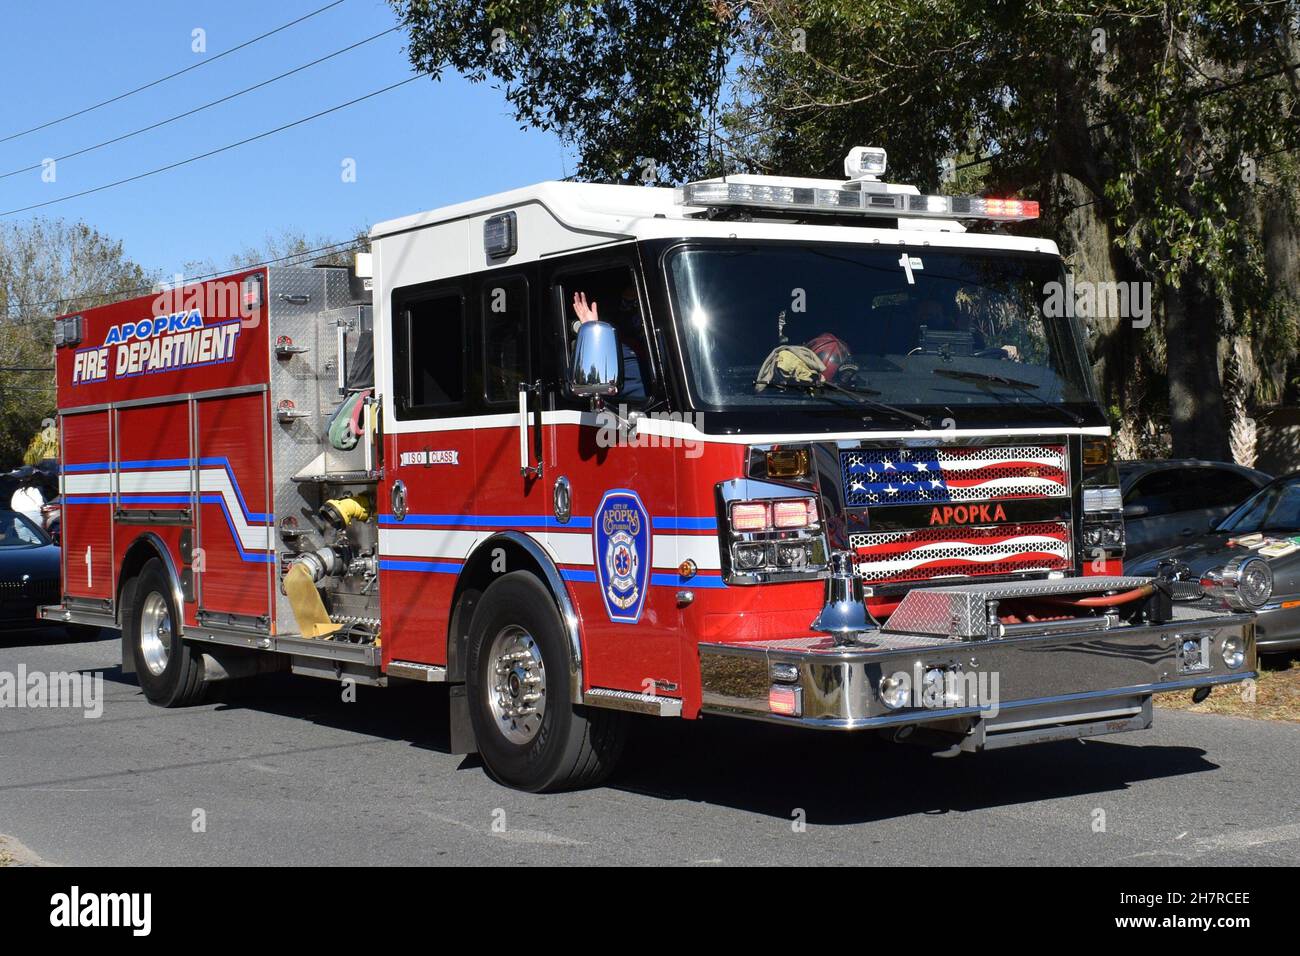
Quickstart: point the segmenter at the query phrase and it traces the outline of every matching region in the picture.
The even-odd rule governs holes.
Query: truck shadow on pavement
[[[1084,742],[1068,741],[944,759],[906,745],[889,743],[873,735],[834,734],[797,730],[737,719],[713,718],[692,722],[635,718],[627,749],[618,769],[604,787],[658,799],[702,802],[788,820],[801,809],[808,824],[846,825],[912,815],[964,812],[1049,799],[1126,790],[1135,782],[1200,773],[1218,768],[1195,746],[1142,745],[1146,732]],[[243,709],[308,721],[340,731],[393,741],[444,754],[450,753],[445,686],[357,687],[357,702],[345,703],[338,684],[276,673],[214,686],[207,706],[215,705],[215,718],[224,710]],[[485,773],[477,756],[461,758],[457,772]],[[113,668],[104,672],[107,680],[132,683],[135,679]]]
[[[791,729],[717,717],[692,726],[649,725],[632,739],[627,757],[609,785],[667,799],[688,799],[788,819],[801,809],[809,825],[846,825],[912,815],[971,811],[1065,797],[1121,791],[1140,781],[1217,770],[1200,747],[1142,745],[1143,732],[1108,739],[1051,743],[941,759],[920,748],[888,742],[873,734],[855,735]]]
[[[0,628],[0,648],[6,649],[91,642],[106,639],[107,633],[95,628],[84,628],[70,629],[58,624],[48,623],[18,628],[10,626]],[[116,634],[107,635],[116,640]]]

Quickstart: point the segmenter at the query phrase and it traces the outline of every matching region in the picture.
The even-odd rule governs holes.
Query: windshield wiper
[[[984,383],[1000,384],[1015,388],[1034,389],[1040,388],[1038,384],[1009,378],[991,373],[967,370],[936,368],[931,373],[941,376],[960,380]]]
[[[863,391],[856,390],[833,382],[820,381],[801,384],[782,382],[770,382],[764,383],[756,381],[754,384],[786,390],[806,391],[810,395],[822,395],[828,389],[848,397],[860,405],[913,423],[918,427],[926,429],[932,428],[930,420],[923,416],[871,398]]]
[[[986,385],[1000,385],[1010,388],[1035,400],[1038,404],[1066,417],[1077,425],[1084,425],[1084,419],[1064,408],[1045,399],[1033,391],[1041,387],[1036,383],[1010,378],[992,373],[968,370],[933,368],[932,373],[944,377]]]
[[[835,382],[822,382],[823,386],[840,392],[854,399],[865,406],[912,422],[922,428],[928,429],[932,427],[930,420],[926,417],[869,397],[872,394],[882,394],[874,389],[858,388],[851,388]]]

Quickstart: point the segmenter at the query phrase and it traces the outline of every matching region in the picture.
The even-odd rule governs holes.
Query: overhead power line
[[[226,102],[274,83],[368,43],[399,29],[395,26],[271,78],[171,117],[91,146],[52,158],[56,163],[82,155],[156,129]],[[0,174],[2,179],[43,168],[46,162],[41,162]]]
[[[1,137],[0,144],[50,127],[93,111],[126,98],[202,67],[303,22],[341,4],[344,0],[333,1],[292,21],[237,45],[229,49],[184,68],[140,86],[81,109],[30,128]]]
[[[0,218],[49,206],[103,191],[143,179],[222,153],[287,130],[385,93],[429,75],[425,70],[406,79],[297,120],[191,157],[112,182],[41,202],[0,212]]]

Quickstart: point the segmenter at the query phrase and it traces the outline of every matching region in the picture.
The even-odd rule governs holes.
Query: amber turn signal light
[[[796,449],[776,449],[766,452],[766,466],[767,476],[771,478],[800,478],[807,477],[809,473],[809,454],[807,449],[803,448]]]
[[[1089,438],[1084,440],[1082,450],[1083,465],[1089,468],[1105,466],[1110,464],[1112,459],[1112,444],[1110,438]]]

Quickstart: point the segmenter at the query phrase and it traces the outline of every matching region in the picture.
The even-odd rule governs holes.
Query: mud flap
[[[133,578],[123,586],[118,605],[118,620],[121,643],[121,674],[126,675],[135,675],[134,649],[130,645],[128,635],[128,615],[133,613],[132,607],[138,583],[137,579]]]
[[[478,752],[474,733],[470,719],[466,685],[462,683],[449,686],[449,733],[451,754],[473,754]]]

